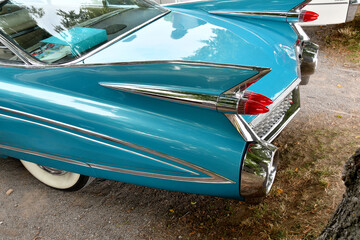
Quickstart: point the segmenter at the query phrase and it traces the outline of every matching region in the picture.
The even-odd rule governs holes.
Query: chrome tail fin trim
[[[216,110],[220,112],[231,113],[237,113],[237,107],[239,100],[238,92],[242,90],[249,83],[258,80],[267,74],[272,70],[269,68],[235,65],[200,62],[176,61],[165,61],[163,62],[154,62],[154,64],[184,64],[189,65],[211,67],[228,68],[257,71],[257,74],[245,80],[228,90],[219,95],[207,94],[182,90],[178,90],[168,87],[152,85],[134,84],[124,83],[102,82],[99,83],[101,86],[125,92],[128,92],[146,96],[179,103]]]

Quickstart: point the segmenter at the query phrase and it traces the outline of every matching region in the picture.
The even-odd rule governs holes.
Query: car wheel
[[[86,176],[79,174],[65,171],[49,167],[36,164],[28,161],[20,160],[24,166],[33,176],[46,185],[55,189],[69,191],[76,191],[81,189],[85,187],[95,179],[92,177]]]

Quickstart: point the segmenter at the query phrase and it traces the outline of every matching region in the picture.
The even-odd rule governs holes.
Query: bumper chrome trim
[[[301,70],[302,78],[314,74],[317,66],[318,58],[319,47],[318,45],[311,42],[305,42],[304,45],[303,52],[302,50],[302,55]]]
[[[260,138],[252,128],[254,122],[247,123],[241,115],[233,114],[225,114],[241,135],[248,144],[247,152],[243,160],[240,178],[240,194],[246,200],[264,197],[268,194],[273,184],[277,170],[278,156],[277,147],[271,144],[271,143],[290,122],[299,111],[300,109],[300,93],[298,85],[301,79],[297,79],[288,89],[284,91],[282,95],[276,100],[273,109],[278,105],[292,92],[293,96],[292,98],[293,102],[292,106],[288,110],[283,117],[278,123],[274,125],[264,137]],[[254,119],[258,123],[266,118],[266,116]]]
[[[275,127],[270,130],[268,134],[264,137],[264,140],[268,142],[272,142],[280,133],[290,122],[296,115],[300,110],[300,94],[299,87],[298,87],[293,90],[293,103],[291,107],[289,108],[284,117]]]
[[[246,155],[244,159],[241,173],[240,192],[241,196],[245,198],[245,200],[264,197],[269,193],[273,184],[275,178],[278,161],[278,154],[277,147],[269,143],[263,141],[258,143],[249,144]]]
[[[300,100],[299,87],[296,87],[293,91],[293,104],[289,109],[282,120],[278,124],[274,126],[263,140],[258,140],[254,143],[250,143],[248,146],[247,152],[244,158],[241,172],[240,195],[246,199],[259,198],[264,197],[268,194],[273,184],[277,170],[278,160],[278,156],[277,147],[271,144],[271,143],[297,114],[300,109]]]
[[[237,130],[246,142],[254,142],[259,141],[261,140],[253,130],[251,127],[245,120],[241,115],[235,114],[230,114],[226,113],[223,115],[225,115]]]

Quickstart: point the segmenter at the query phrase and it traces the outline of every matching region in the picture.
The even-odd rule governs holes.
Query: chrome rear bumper
[[[302,85],[303,85],[307,84],[309,77],[313,74],[314,74],[317,67],[318,59],[319,46],[309,41],[305,41],[307,42],[304,42],[304,45],[301,56],[301,67],[300,65],[301,71]]]
[[[302,27],[298,24],[292,24],[292,27],[295,32],[298,36],[298,39],[295,46],[296,52],[298,59],[299,63],[300,63],[298,67],[298,74],[301,75],[301,85],[306,85],[308,82],[310,77],[315,71],[317,66],[318,58],[319,47],[317,44],[310,42],[310,39],[305,32]]]
[[[240,191],[240,195],[247,200],[265,197],[269,192],[273,184],[275,178],[278,162],[278,154],[277,147],[271,144],[271,143],[294,117],[300,109],[300,94],[298,85],[309,80],[310,75],[314,74],[317,66],[319,46],[311,42],[309,38],[303,30],[298,24],[292,24],[293,27],[298,36],[298,40],[295,47],[299,62],[298,71],[302,78],[297,80],[275,100],[273,104],[269,106],[270,112],[260,115],[248,124],[241,116],[232,114],[227,116],[243,137],[248,144],[247,151],[244,157],[241,172]]]
[[[278,153],[277,148],[273,145],[263,141],[264,142],[249,144],[247,152],[244,159],[241,173],[240,192],[241,196],[246,200],[265,197],[270,191],[272,186],[275,179],[277,169],[278,159]]]
[[[254,135],[259,136],[256,132],[256,126],[259,125],[269,124],[274,118],[272,114],[278,112],[279,108],[283,109],[285,105],[282,103],[288,101],[291,97],[291,105],[281,117],[276,116],[276,122],[268,127],[268,132],[265,134],[255,142],[249,144],[243,162],[241,173],[240,192],[241,196],[245,198],[245,200],[264,197],[268,194],[273,184],[277,170],[278,160],[278,154],[277,147],[271,144],[271,143],[292,119],[300,109],[300,100],[299,87],[297,87],[290,92],[285,92],[281,98],[281,101],[277,102],[268,115],[257,121],[257,125],[253,127],[255,130]]]

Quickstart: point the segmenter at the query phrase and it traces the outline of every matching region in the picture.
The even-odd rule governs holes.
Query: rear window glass
[[[17,44],[34,57],[46,63],[59,63],[71,61],[82,56],[94,49],[155,17],[165,12],[165,10],[154,3],[146,0],[28,0],[18,1],[12,0],[10,1],[0,1],[0,30],[8,37],[13,39]]]

